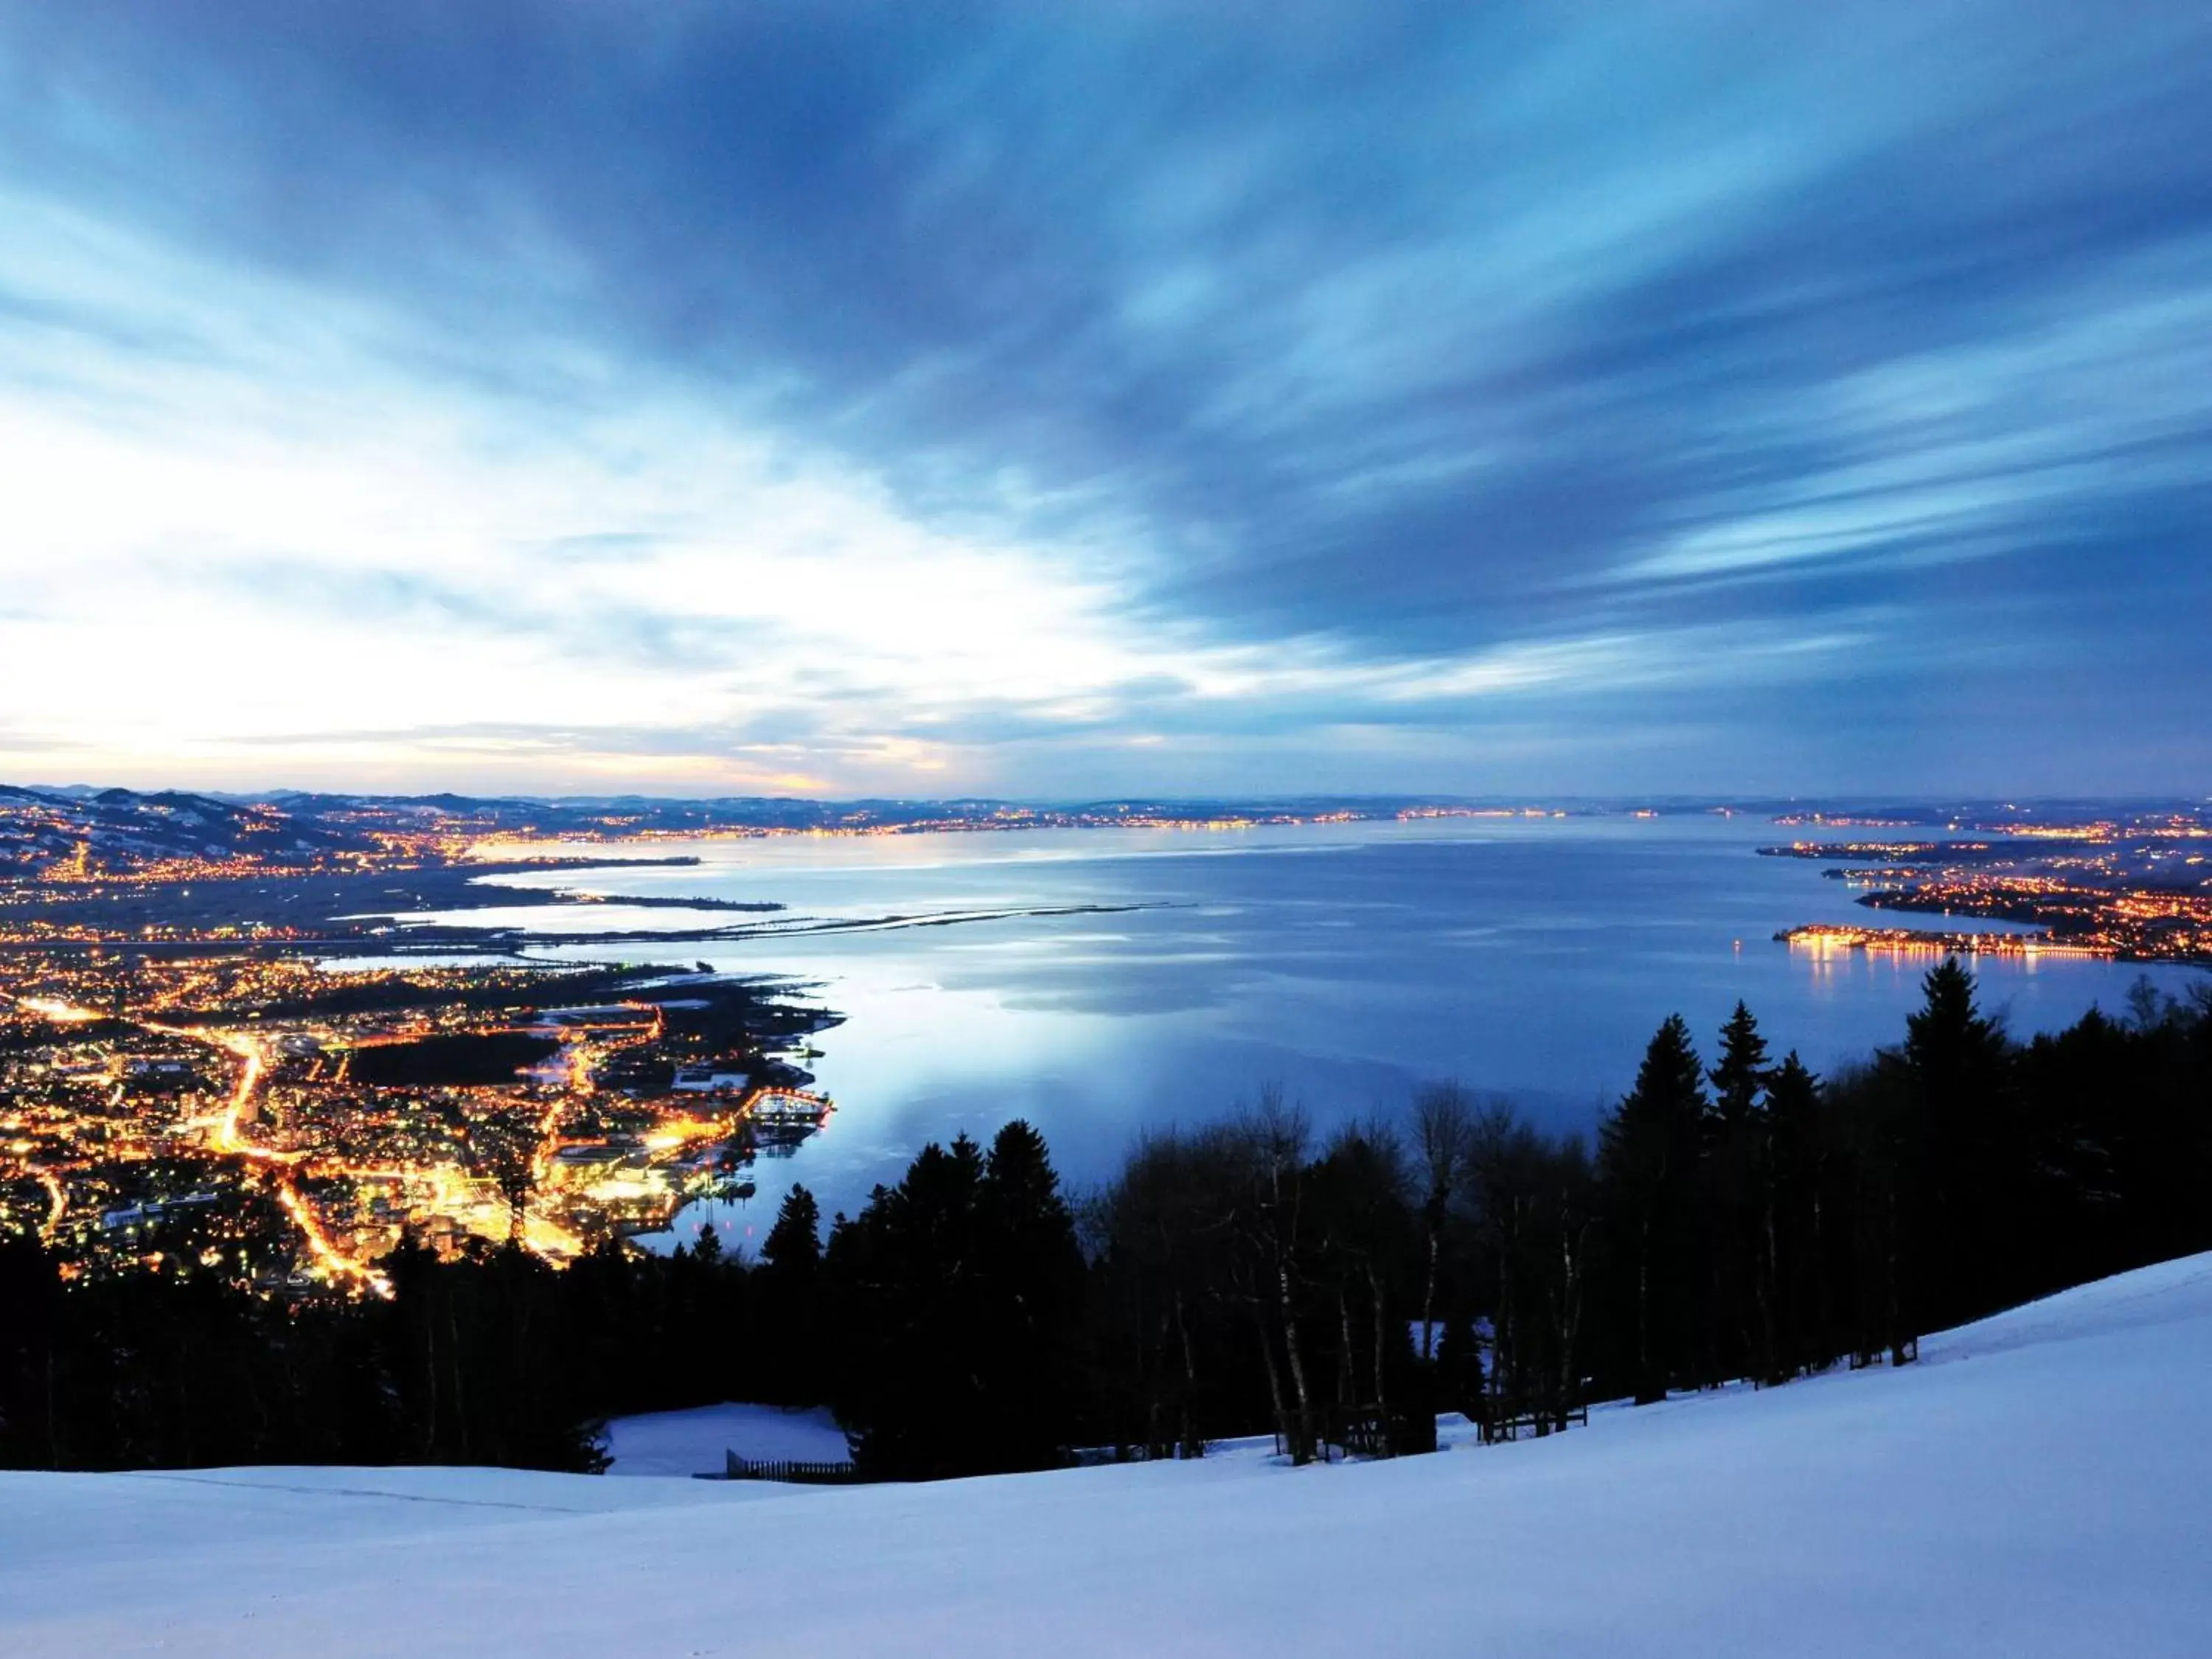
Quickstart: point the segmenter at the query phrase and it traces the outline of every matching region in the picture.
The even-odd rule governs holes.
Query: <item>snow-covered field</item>
[[[769,1406],[731,1403],[621,1418],[609,1423],[604,1445],[611,1460],[607,1474],[623,1476],[683,1476],[722,1470],[726,1450],[757,1462],[787,1461],[840,1463],[849,1458],[848,1441],[826,1409],[788,1411]]]
[[[254,1470],[113,1476],[0,1474],[0,1654],[276,1656],[1036,1655],[1802,1655],[2202,1656],[2212,1650],[2212,1255],[2129,1274],[1926,1342],[1921,1365],[1598,1413],[1567,1437],[1382,1464],[1285,1470],[1249,1449],[1194,1465],[1108,1468],[929,1486],[823,1489],[489,1471]]]

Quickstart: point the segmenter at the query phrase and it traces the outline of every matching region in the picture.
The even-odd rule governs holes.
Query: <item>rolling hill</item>
[[[1285,1468],[1260,1443],[1194,1463],[1114,1467],[930,1486],[822,1489],[468,1469],[248,1469],[106,1475],[0,1473],[0,1650],[16,1656],[158,1652],[234,1656],[1054,1654],[1474,1655],[2203,1655],[2212,1612],[2212,1255],[2121,1275],[1924,1341],[1920,1364],[1594,1412],[1590,1426],[1560,1437],[1376,1464]]]

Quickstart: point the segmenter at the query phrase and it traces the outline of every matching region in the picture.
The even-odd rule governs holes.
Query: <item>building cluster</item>
[[[2004,820],[1972,826],[1968,834],[1953,838],[1794,843],[1761,849],[1771,855],[1816,860],[1830,865],[1825,873],[1863,891],[1858,902],[1874,909],[2007,927],[1984,931],[1905,926],[1805,927],[1777,936],[1806,950],[1961,951],[2008,954],[2070,953],[2135,961],[2212,963],[2212,814],[2169,810],[2124,818],[2102,817],[2075,822]]]
[[[819,1130],[830,1107],[775,1052],[696,1014],[714,1006],[690,986],[672,1012],[642,986],[617,1000],[563,1006],[562,972],[498,965],[336,972],[299,960],[236,955],[148,961],[109,951],[22,952],[0,966],[0,1228],[36,1232],[74,1273],[210,1267],[270,1294],[373,1293],[385,1287],[377,1264],[407,1237],[448,1255],[514,1242],[558,1263],[611,1239],[665,1229],[687,1202],[750,1192],[750,1166]]]

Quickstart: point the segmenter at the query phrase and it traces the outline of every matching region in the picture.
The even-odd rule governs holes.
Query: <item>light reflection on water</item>
[[[717,1211],[735,1237],[763,1232],[790,1178],[805,1179],[831,1208],[853,1206],[927,1139],[989,1132],[1012,1115],[1035,1120],[1075,1184],[1102,1176],[1141,1126],[1206,1119],[1278,1082],[1323,1123],[1401,1104],[1419,1079],[1443,1076],[1515,1095],[1547,1124],[1583,1127],[1628,1084],[1651,1030],[1679,1010],[1705,1042],[1740,996],[1757,1012],[1778,1052],[1795,1046],[1818,1069],[1899,1038],[1928,963],[1856,953],[1820,957],[1772,942],[1776,930],[1801,922],[1867,921],[1850,891],[1808,861],[1756,858],[1751,849],[1789,835],[1760,819],[1687,814],[1652,819],[1456,820],[1202,832],[1085,830],[653,843],[637,854],[696,853],[700,866],[590,872],[576,883],[594,893],[781,902],[777,916],[619,906],[465,912],[465,919],[577,932],[586,926],[670,928],[1100,905],[1143,909],[702,943],[549,949],[553,957],[710,963],[721,970],[789,976],[846,1018],[817,1039],[816,1072],[840,1108],[827,1130],[790,1159],[763,1163],[753,1200]],[[2130,964],[1987,958],[1983,998],[2022,1031],[2063,1025],[2096,1000],[2116,1009],[2139,969]],[[2178,990],[2189,974],[2155,969],[2160,984]]]

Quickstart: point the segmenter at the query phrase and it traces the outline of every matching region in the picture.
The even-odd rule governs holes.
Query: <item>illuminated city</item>
[[[1943,822],[1944,836],[1828,842],[1802,841],[1762,849],[1767,855],[1821,861],[1825,874],[1863,892],[1858,902],[1869,908],[2008,925],[2020,932],[1933,927],[1805,926],[1777,935],[1798,949],[1930,954],[2070,955],[2144,962],[2212,963],[2212,819],[2199,810],[2174,810],[2117,817],[2107,814],[2071,820],[2003,818],[1976,823]],[[1910,830],[1925,820],[1905,819],[1882,827]]]
[[[161,1267],[178,1253],[270,1293],[381,1292],[376,1263],[407,1231],[445,1255],[511,1238],[556,1264],[611,1238],[662,1229],[689,1200],[746,1192],[750,1164],[820,1128],[831,1103],[800,1086],[805,1073],[764,1047],[806,1023],[794,1010],[766,1010],[742,988],[708,979],[498,968],[330,972],[298,959],[187,957],[157,963],[90,951],[77,961],[16,969],[3,1015],[0,1218],[34,1227],[78,1271]]]
[[[799,1064],[805,1037],[827,1018],[708,975],[521,964],[482,951],[440,966],[374,957],[396,937],[373,902],[433,897],[445,903],[491,864],[468,859],[476,836],[443,816],[341,808],[313,815],[181,797],[110,797],[91,803],[14,791],[0,801],[0,830],[15,871],[0,886],[0,1222],[36,1231],[73,1273],[204,1267],[271,1296],[383,1294],[377,1263],[406,1237],[447,1256],[512,1239],[556,1264],[612,1239],[663,1229],[687,1201],[749,1191],[747,1169],[819,1129],[832,1109]],[[333,942],[369,959],[326,966]],[[428,896],[393,883],[437,883]]]

